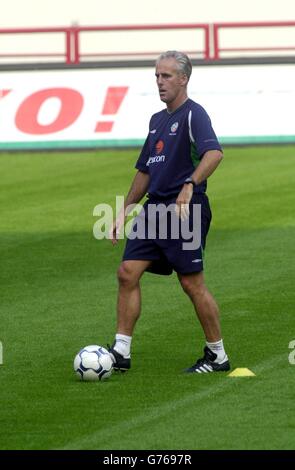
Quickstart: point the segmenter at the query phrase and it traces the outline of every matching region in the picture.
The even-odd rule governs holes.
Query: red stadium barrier
[[[257,45],[257,47],[220,47],[220,34],[221,30],[232,29],[258,28],[258,29],[265,28],[276,28],[285,29],[288,27],[294,27],[294,32],[293,37],[295,37],[295,21],[290,21],[286,22],[259,22],[225,23],[217,23],[213,25],[213,54],[212,59],[216,60],[220,59],[221,52],[243,52],[241,53],[250,52],[264,52],[277,51],[281,52],[286,51],[295,51],[295,44],[290,46],[272,46],[266,47]]]
[[[11,58],[15,57],[32,58],[40,57],[44,58],[55,57],[64,57],[66,64],[79,64],[84,57],[96,57],[117,56],[122,59],[124,57],[135,56],[138,58],[147,55],[157,56],[161,51],[157,51],[141,53],[131,53],[127,51],[123,52],[104,54],[100,53],[94,54],[80,53],[80,37],[82,32],[113,32],[134,31],[177,30],[183,29],[184,30],[202,30],[204,35],[203,48],[199,50],[186,51],[192,53],[199,53],[203,59],[210,59],[209,40],[209,24],[202,24],[193,23],[191,24],[172,24],[142,25],[106,26],[78,26],[51,28],[24,28],[0,29],[0,35],[11,34],[26,34],[30,35],[43,33],[50,34],[63,33],[65,37],[63,53],[59,52],[42,53],[38,52],[24,53],[0,53],[0,58]]]
[[[37,57],[48,58],[46,57],[59,56],[64,57],[66,63],[71,65],[72,61],[72,35],[73,37],[72,27],[51,27],[47,28],[0,28],[0,35],[7,35],[5,34],[14,35],[22,34],[29,35],[33,35],[37,33],[45,33],[49,34],[56,33],[63,33],[65,36],[65,46],[64,53],[56,53],[52,52],[48,53],[0,53],[0,58],[3,57],[11,58],[16,57],[33,57],[31,58]]]
[[[60,34],[64,35],[63,46],[63,50],[55,52],[51,50],[50,52],[0,52],[0,60],[7,58],[11,59],[16,58],[49,59],[54,57],[63,58],[63,62],[69,65],[77,65],[89,58],[97,57],[99,61],[107,58],[112,59],[116,57],[120,60],[128,58],[133,58],[140,59],[149,56],[153,58],[158,55],[161,51],[152,51],[138,52],[126,51],[114,52],[82,53],[80,50],[82,33],[97,32],[119,32],[142,31],[189,30],[201,30],[203,33],[203,43],[201,48],[187,51],[191,56],[197,55],[204,60],[218,60],[224,52],[228,53],[263,52],[274,52],[295,51],[295,45],[286,45],[282,46],[274,44],[273,46],[237,47],[236,45],[232,47],[222,47],[220,34],[221,30],[229,29],[250,28],[280,28],[295,27],[295,21],[288,22],[232,23],[225,23],[207,24],[199,23],[177,24],[137,25],[111,26],[82,26],[60,27],[36,28],[24,28],[0,29],[0,35],[16,35],[23,34],[27,35],[46,34]]]

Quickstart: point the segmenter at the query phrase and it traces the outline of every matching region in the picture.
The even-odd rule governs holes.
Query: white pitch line
[[[174,414],[177,409],[183,406],[187,406],[196,401],[209,398],[211,393],[217,394],[233,386],[233,384],[237,378],[229,378],[225,375],[222,377],[227,380],[218,384],[216,383],[205,390],[199,392],[195,392],[167,403],[156,405],[147,410],[143,413],[124,421],[109,426],[105,426],[97,432],[93,432],[73,441],[68,443],[65,447],[59,448],[63,450],[74,449],[86,449],[94,446],[99,450],[100,435],[105,440],[109,434],[110,438],[110,444],[114,435],[122,435],[130,429],[140,425],[147,424],[155,419],[159,419],[171,413],[172,409]],[[255,370],[256,375],[260,375],[264,372],[274,368],[282,361],[287,362],[287,357],[285,353],[269,359],[251,368]],[[251,377],[250,380],[255,380],[255,377]],[[242,380],[246,378],[238,378],[238,380]],[[198,377],[196,373],[196,381]]]

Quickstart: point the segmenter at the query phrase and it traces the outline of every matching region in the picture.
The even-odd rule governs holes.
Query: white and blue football
[[[79,351],[75,357],[74,362],[74,370],[79,378],[84,381],[99,381],[107,379],[112,374],[113,368],[113,362],[111,357],[108,351],[104,347],[97,345],[90,345],[86,346]]]

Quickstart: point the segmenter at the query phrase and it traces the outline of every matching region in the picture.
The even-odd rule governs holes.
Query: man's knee
[[[121,286],[126,287],[132,287],[138,283],[139,279],[137,273],[128,262],[122,262],[118,269],[117,274],[118,281]]]
[[[203,274],[201,273],[195,273],[193,274],[183,275],[179,276],[179,280],[183,290],[189,296],[199,296],[203,294],[206,289],[206,287],[204,281]]]

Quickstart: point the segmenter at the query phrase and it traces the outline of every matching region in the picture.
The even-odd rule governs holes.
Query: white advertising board
[[[0,150],[16,149],[61,148],[95,148],[113,146],[134,146],[141,145],[147,133],[150,116],[164,107],[158,96],[153,68],[127,69],[37,71],[11,72],[2,72],[0,82]],[[207,110],[220,141],[224,144],[295,142],[295,64],[281,64],[279,65],[255,65],[194,67],[188,90],[191,98],[199,103]]]

